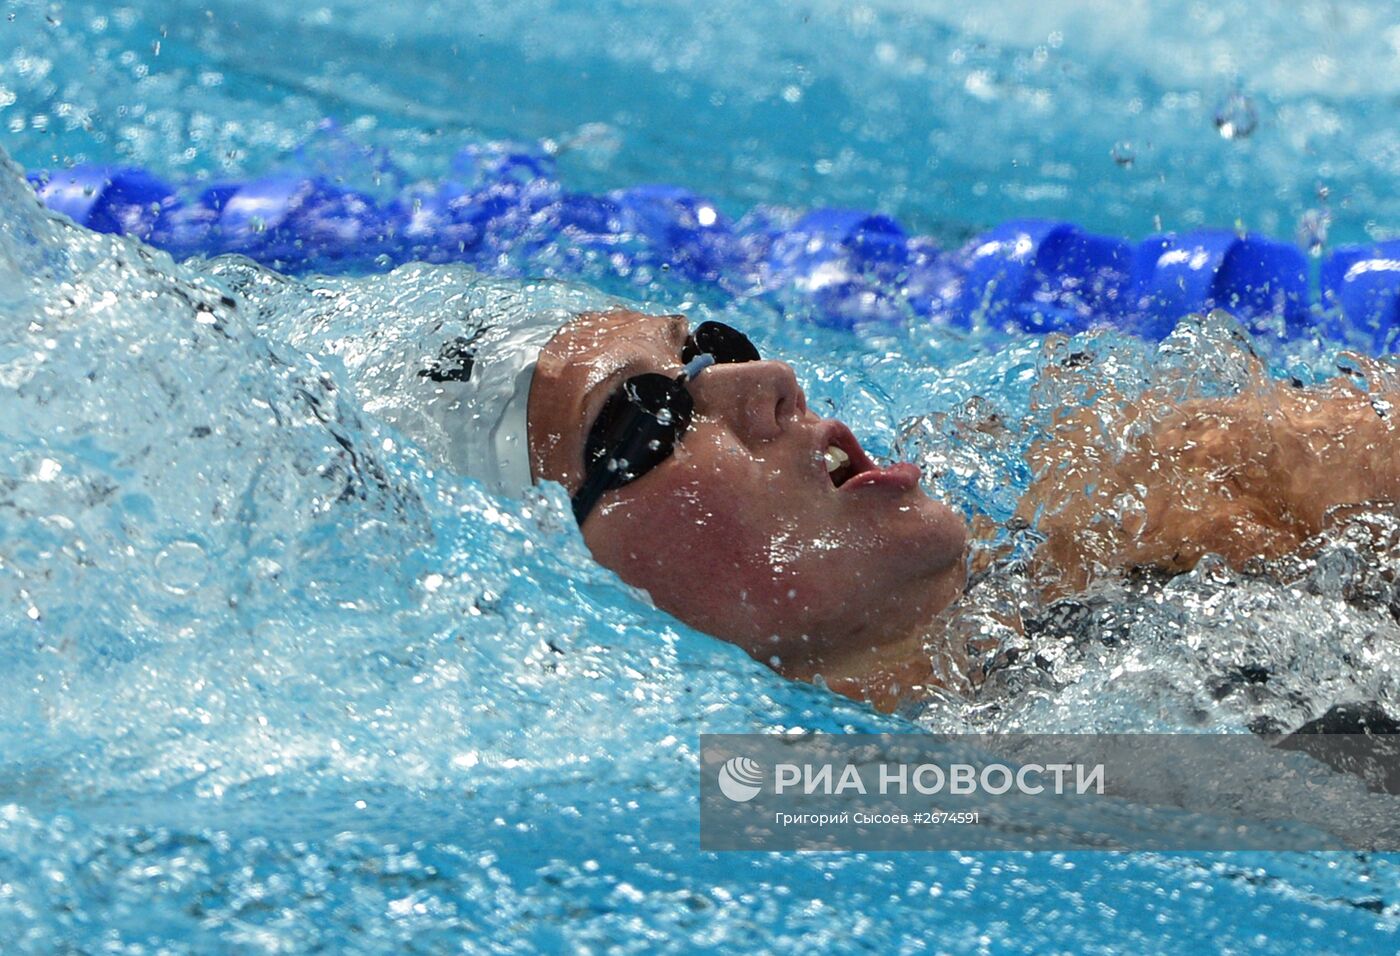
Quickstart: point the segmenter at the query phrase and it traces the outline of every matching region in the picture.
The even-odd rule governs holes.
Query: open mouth
[[[875,469],[876,467],[847,427],[839,422],[830,422],[823,432],[822,460],[829,480],[835,488],[839,488],[856,476]]]

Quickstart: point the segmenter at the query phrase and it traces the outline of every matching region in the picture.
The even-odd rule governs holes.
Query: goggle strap
[[[598,468],[589,473],[583,485],[571,501],[573,512],[577,523],[581,526],[586,517],[596,505],[601,496],[608,490],[608,486],[615,473],[605,468]]]

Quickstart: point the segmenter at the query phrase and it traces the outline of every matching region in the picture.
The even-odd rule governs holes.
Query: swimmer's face
[[[670,458],[631,483],[606,493],[583,525],[583,535],[596,559],[651,595],[656,604],[695,627],[733,642],[791,677],[836,676],[845,662],[907,635],[952,600],[964,581],[965,527],[960,515],[922,493],[914,469],[837,488],[827,471],[825,453],[828,445],[854,442],[842,424],[813,415],[789,364],[766,361],[711,366],[688,384],[694,400],[694,419]],[[681,316],[659,317],[619,311],[583,315],[558,333],[540,357],[529,401],[529,435],[535,476],[560,482],[573,495],[583,479],[583,449],[593,418],[623,378],[646,372],[677,374],[689,324]]]

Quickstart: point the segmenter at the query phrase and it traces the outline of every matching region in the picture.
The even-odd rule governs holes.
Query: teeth
[[[824,454],[827,473],[834,473],[849,463],[849,456],[837,446],[833,445],[827,448]]]

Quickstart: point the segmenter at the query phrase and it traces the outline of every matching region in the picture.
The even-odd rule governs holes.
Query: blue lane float
[[[902,229],[889,217],[857,210],[821,209],[804,214],[788,228],[773,233],[758,267],[760,287],[775,293],[780,300],[785,291],[807,299],[818,322],[845,326],[860,319],[879,320],[898,317],[901,304],[893,294],[907,276],[910,254],[909,241]]]
[[[1223,230],[1203,230],[1180,235],[1154,235],[1138,245],[1134,259],[1132,285],[1138,296],[1136,311],[1150,324],[1139,330],[1150,337],[1160,337],[1171,330],[1171,317],[1211,308],[1225,308],[1259,331],[1294,336],[1302,333],[1311,319],[1307,260],[1298,248],[1254,235],[1241,236]],[[1281,321],[1282,327],[1270,326],[1270,320]]]
[[[1154,339],[1164,337],[1185,313],[1224,307],[1256,334],[1288,338],[1317,332],[1383,353],[1400,345],[1400,241],[1337,248],[1320,264],[1320,295],[1311,294],[1309,261],[1298,247],[1252,234],[1213,230],[1151,236],[1137,243],[1089,232],[1072,223],[1029,219],[1005,222],[955,250],[943,250],[926,237],[910,237],[889,217],[861,210],[820,209],[801,214],[759,207],[735,222],[704,196],[674,186],[640,186],[600,195],[564,191],[551,157],[520,148],[472,146],[459,153],[446,180],[407,185],[385,200],[298,172],[178,188],[137,167],[86,166],[30,176],[43,203],[96,231],[134,235],[179,257],[237,252],[290,272],[384,267],[413,260],[466,262],[489,272],[526,265],[562,275],[591,261],[642,281],[658,268],[727,292],[766,296],[777,307],[831,326],[922,319],[963,329],[986,328],[1042,333],[1113,325]]]
[[[1036,332],[1056,331],[1077,332],[1105,319],[1121,320],[1125,316],[1133,251],[1126,241],[1086,233],[1074,224],[1036,220],[1010,220],[972,241],[963,253],[968,266],[955,318],[967,324],[980,320],[996,326]]]
[[[132,167],[78,166],[59,174],[45,175],[36,180],[38,195],[45,205],[96,231],[135,235],[145,238],[151,235],[156,223],[172,209],[180,205],[174,189],[144,170]]]
[[[1350,330],[1359,335],[1373,354],[1382,354],[1394,351],[1400,334],[1400,239],[1371,246],[1352,246],[1336,250],[1323,264],[1320,275],[1322,303],[1327,321],[1344,332]]]
[[[682,188],[662,185],[646,185],[618,191],[610,196],[621,211],[620,222],[623,233],[642,239],[646,250],[638,250],[643,257],[652,258],[694,281],[719,283],[734,270],[743,268],[744,262],[731,222],[721,213],[713,202]]]

